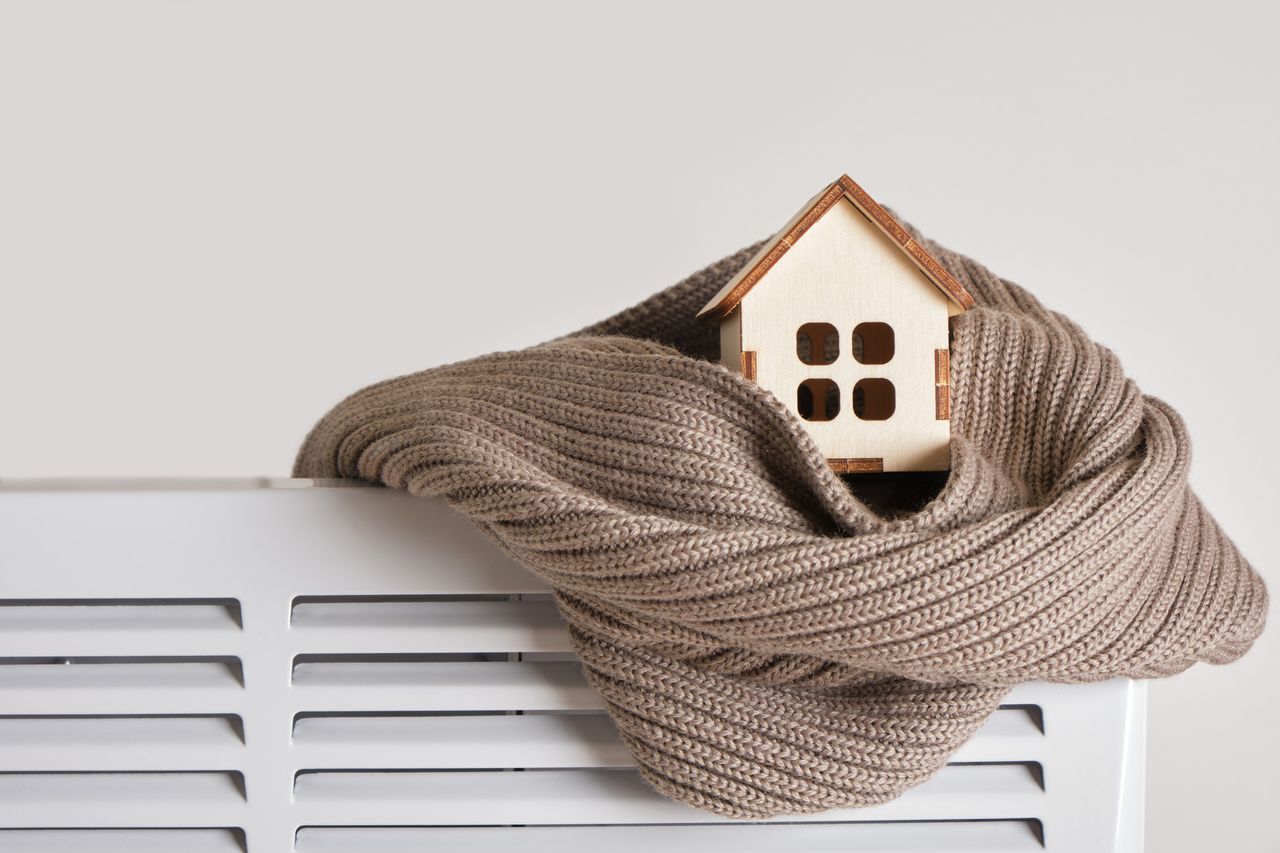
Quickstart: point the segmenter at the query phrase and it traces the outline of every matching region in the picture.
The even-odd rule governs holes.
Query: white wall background
[[[307,427],[343,395],[377,379],[558,335],[622,307],[776,228],[815,190],[844,170],[927,232],[1024,284],[1118,352],[1143,387],[1180,407],[1195,438],[1194,480],[1202,496],[1246,553],[1278,589],[1275,323],[1278,305],[1274,254],[1279,215],[1276,19],[1249,5],[928,4],[576,4],[256,3],[0,3],[0,476],[286,474]],[[1280,851],[1280,643],[1273,629],[1244,660],[1224,668],[1202,667],[1153,687],[1148,848],[1152,851]]]

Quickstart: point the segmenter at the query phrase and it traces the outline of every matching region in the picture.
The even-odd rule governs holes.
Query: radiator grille
[[[892,804],[761,824],[733,824],[664,800],[645,786],[580,669],[547,591],[439,505],[375,489],[0,492],[0,547],[27,568],[0,602],[0,850],[371,851],[438,849],[550,851],[605,844],[615,853],[642,849],[980,851],[1120,849],[1123,771],[1134,772],[1128,735],[1142,698],[1128,681],[1074,688],[1025,684],[938,776]],[[78,532],[76,537],[48,537],[51,525]],[[1082,838],[1113,845],[1074,846]]]

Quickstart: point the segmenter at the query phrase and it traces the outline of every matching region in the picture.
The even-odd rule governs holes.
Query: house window
[[[894,357],[895,347],[894,333],[891,326],[882,322],[865,322],[859,324],[854,328],[852,336],[852,348],[855,359],[860,363],[875,365],[888,363]]]
[[[840,394],[838,385],[830,379],[816,378],[806,380],[800,384],[797,390],[797,410],[801,417],[809,421],[828,421],[834,419],[840,412]]]
[[[886,420],[892,416],[896,408],[896,393],[893,383],[884,378],[868,378],[857,381],[852,394],[852,408],[857,417],[864,420]]]
[[[803,363],[813,365],[825,365],[833,363],[839,355],[839,334],[836,328],[828,323],[807,323],[799,327],[796,334],[796,349],[798,357]]]

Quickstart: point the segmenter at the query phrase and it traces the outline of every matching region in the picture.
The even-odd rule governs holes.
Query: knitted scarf
[[[1142,393],[1123,373],[1115,355],[1023,290],[972,261],[913,234],[974,296],[979,306],[952,319],[952,469],[937,494],[903,512],[875,508],[828,467],[800,423],[773,395],[718,365],[718,330],[694,314],[753,254],[746,248],[632,308],[573,335],[521,351],[494,354],[381,382],[349,396],[313,427],[296,460],[296,476],[358,478],[448,501],[551,587],[589,681],[602,698],[646,781],[670,797],[734,819],[883,803],[933,775],[998,706],[1011,684],[1034,679],[1067,682],[1167,676],[1198,662],[1226,663],[1242,655],[1262,630],[1268,601],[1264,585],[1188,488],[1189,445],[1183,422],[1168,404]]]

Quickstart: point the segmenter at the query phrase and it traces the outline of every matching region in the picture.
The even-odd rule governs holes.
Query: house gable
[[[796,247],[809,232],[843,201],[847,203],[885,236],[893,247],[905,257],[952,302],[956,313],[974,306],[973,297],[931,256],[921,247],[899,223],[847,175],[842,175],[803,207],[781,231],[763,245],[753,258],[703,307],[698,316],[721,318],[732,312],[751,290],[768,275],[771,269]]]
[[[750,327],[758,320],[772,316],[821,322],[827,314],[845,318],[888,311],[898,320],[907,308],[938,316],[932,309],[939,307],[945,317],[949,301],[905,255],[846,200],[833,205],[808,232],[805,240],[794,245],[738,302],[743,314],[761,313],[744,322],[738,333],[744,337],[743,347],[749,347]]]

